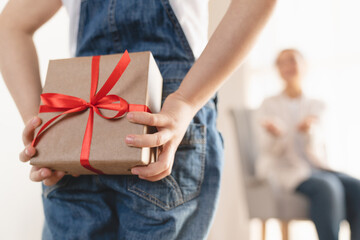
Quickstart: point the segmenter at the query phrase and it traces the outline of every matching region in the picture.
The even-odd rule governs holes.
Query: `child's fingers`
[[[44,184],[48,186],[50,186],[55,184],[66,174],[62,171],[58,171],[52,172],[50,169],[46,168],[33,167],[31,170],[30,175],[30,179],[33,181],[37,182],[44,181]]]
[[[165,171],[157,175],[150,177],[144,177],[140,175],[139,174],[139,178],[149,181],[154,182],[158,181],[170,175],[171,173],[171,171]]]
[[[134,135],[130,135],[126,136],[125,141],[129,146],[140,147],[156,147],[161,146],[167,143],[172,137],[172,133],[168,130],[165,129],[160,131],[153,134]]]
[[[36,153],[36,149],[29,144],[30,145],[26,146],[22,152],[20,152],[19,157],[20,161],[24,162],[29,161],[32,156]]]
[[[52,175],[52,176],[45,179],[43,181],[46,186],[50,186],[56,184],[60,179],[64,177],[65,173],[61,171],[55,171]]]
[[[53,171],[47,168],[32,167],[31,171],[30,172],[30,178],[32,181],[39,182],[43,181],[46,186],[50,186],[56,184],[65,174],[65,172],[61,171],[57,171],[53,172]]]
[[[152,126],[161,127],[166,126],[169,122],[170,119],[166,116],[162,114],[154,114],[146,112],[129,112],[127,115],[127,119],[131,122],[145,125]]]
[[[34,132],[37,127],[41,125],[41,120],[39,117],[35,116],[27,122],[23,131],[22,137],[23,141],[23,142],[25,146],[31,143],[34,137]]]
[[[49,177],[53,174],[51,170],[46,168],[32,167],[30,173],[30,178],[32,181],[39,182]]]
[[[138,167],[132,168],[132,174],[142,176],[140,177],[145,179],[161,175],[163,177],[170,175],[172,169],[173,161],[175,153],[174,147],[169,146],[162,151],[158,158],[158,161],[154,163],[149,164],[148,166],[142,167]],[[160,179],[155,178],[159,181]]]

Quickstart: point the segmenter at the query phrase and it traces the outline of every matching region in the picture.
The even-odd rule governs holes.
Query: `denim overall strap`
[[[164,79],[183,79],[186,74],[194,62],[194,55],[184,33],[168,0],[134,0],[130,1],[120,0],[83,0],[81,3],[81,13],[79,23],[76,56],[103,55],[123,52],[127,49],[130,52],[151,51],[158,64]]]

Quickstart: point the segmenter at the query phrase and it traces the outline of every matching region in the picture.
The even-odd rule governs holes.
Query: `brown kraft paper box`
[[[92,167],[100,170],[106,174],[131,174],[130,169],[135,166],[146,165],[157,160],[157,148],[138,148],[127,146],[124,138],[129,134],[142,134],[156,132],[155,128],[129,122],[125,117],[111,120],[103,118],[94,112],[94,119],[89,161]],[[37,153],[30,161],[31,165],[64,171],[68,174],[96,174],[80,165],[81,148],[89,115],[89,109],[80,112],[67,114],[57,119],[40,135],[36,145]],[[108,94],[114,94],[120,96],[130,104],[139,104],[148,106],[152,113],[161,111],[162,77],[154,59],[150,52],[129,53],[131,60],[124,73]],[[78,57],[73,59],[50,60],[43,93],[60,93],[81,98],[88,102],[90,97],[91,73],[92,57]],[[122,54],[100,56],[99,77],[97,91],[102,87],[120,59]],[[61,112],[45,112],[38,115],[42,120],[42,125],[35,130],[35,135],[47,121]],[[117,112],[105,109],[100,109],[101,113],[107,116],[114,116]]]

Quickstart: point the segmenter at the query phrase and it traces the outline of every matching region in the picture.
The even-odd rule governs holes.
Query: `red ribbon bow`
[[[100,56],[92,56],[90,102],[87,102],[83,99],[73,96],[56,93],[44,93],[40,95],[43,105],[39,107],[39,112],[62,112],[62,113],[52,118],[43,125],[32,142],[32,146],[35,147],[38,137],[45,129],[48,126],[59,117],[65,114],[84,111],[89,108],[90,110],[82,145],[80,160],[81,165],[87,169],[98,174],[105,174],[100,170],[96,169],[91,166],[89,160],[90,150],[93,128],[94,111],[100,116],[106,119],[113,119],[123,117],[127,112],[134,111],[150,112],[149,108],[145,105],[132,104],[128,104],[126,100],[116,95],[107,95],[120,78],[130,62],[129,52],[125,51],[115,68],[101,89],[96,93],[98,83],[99,71]],[[118,112],[114,117],[105,117],[99,110],[99,108],[113,110]]]

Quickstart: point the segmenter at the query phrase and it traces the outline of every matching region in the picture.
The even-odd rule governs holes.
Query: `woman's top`
[[[189,43],[196,59],[200,56],[207,43],[208,39],[208,0],[169,0],[170,3]],[[70,19],[70,52],[72,57],[75,56],[77,40],[77,36],[80,14],[81,0],[62,0],[63,4],[68,12]]]
[[[259,178],[266,179],[274,186],[287,190],[294,190],[299,184],[310,176],[313,166],[314,158],[321,162],[325,158],[324,145],[321,130],[321,123],[325,106],[321,101],[309,98],[303,94],[300,98],[291,98],[283,93],[266,99],[265,99],[261,107],[257,112],[256,117],[257,140],[259,144],[259,155],[256,164],[256,173]],[[317,121],[311,127],[308,133],[299,132],[299,125],[305,118],[310,116],[316,117]],[[272,135],[262,126],[265,121],[270,121],[274,123],[282,133],[278,138]]]

